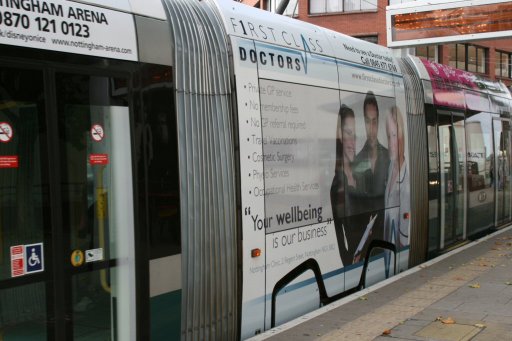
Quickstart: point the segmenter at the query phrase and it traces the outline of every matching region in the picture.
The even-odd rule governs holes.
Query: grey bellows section
[[[181,198],[182,260],[182,319],[181,324],[182,340],[231,340],[237,337],[237,253],[234,143],[231,83],[231,70],[229,58],[227,37],[212,1],[163,0],[169,17],[175,51],[174,55],[176,98],[178,127]]]
[[[426,253],[428,240],[428,160],[427,158],[428,152],[424,103],[424,95],[421,85],[421,81],[415,72],[413,67],[407,59],[399,59],[399,64],[403,74],[406,99],[406,105],[409,142],[409,151],[415,151],[409,153],[411,203],[410,226],[410,245],[409,266],[411,267],[426,261],[427,254]]]

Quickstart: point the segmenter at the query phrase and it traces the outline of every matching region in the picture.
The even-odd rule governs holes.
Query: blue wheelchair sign
[[[26,274],[35,273],[44,271],[44,260],[43,247],[43,243],[38,243],[34,244],[29,244],[25,245],[25,258]]]

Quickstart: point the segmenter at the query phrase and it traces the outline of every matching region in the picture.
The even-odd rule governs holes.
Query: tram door
[[[466,157],[465,134],[464,118],[463,114],[450,112],[438,111],[438,129],[440,160],[440,234],[440,248],[443,249],[462,240],[466,237]]]
[[[49,68],[0,62],[0,246],[0,340],[127,340],[135,338],[135,304],[133,238],[133,205],[129,113],[126,97],[126,79],[104,75],[90,75]]]
[[[503,225],[511,220],[512,203],[511,176],[511,161],[510,156],[511,150],[511,120],[495,118],[493,122],[494,160],[492,179],[494,183],[495,193],[495,226]]]

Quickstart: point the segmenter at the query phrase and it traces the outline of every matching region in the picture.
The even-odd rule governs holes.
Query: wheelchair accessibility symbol
[[[44,271],[44,260],[43,247],[43,243],[39,243],[35,244],[31,244],[25,245],[25,254],[26,274],[40,272]]]

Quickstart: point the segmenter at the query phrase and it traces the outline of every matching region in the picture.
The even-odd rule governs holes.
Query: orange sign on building
[[[512,1],[493,1],[481,1],[482,5],[476,5],[471,1],[452,1],[421,6],[420,1],[387,7],[388,47],[417,45],[432,43],[441,43],[453,41],[461,42],[462,41],[506,37],[512,37]],[[416,2],[416,6],[411,6]]]

